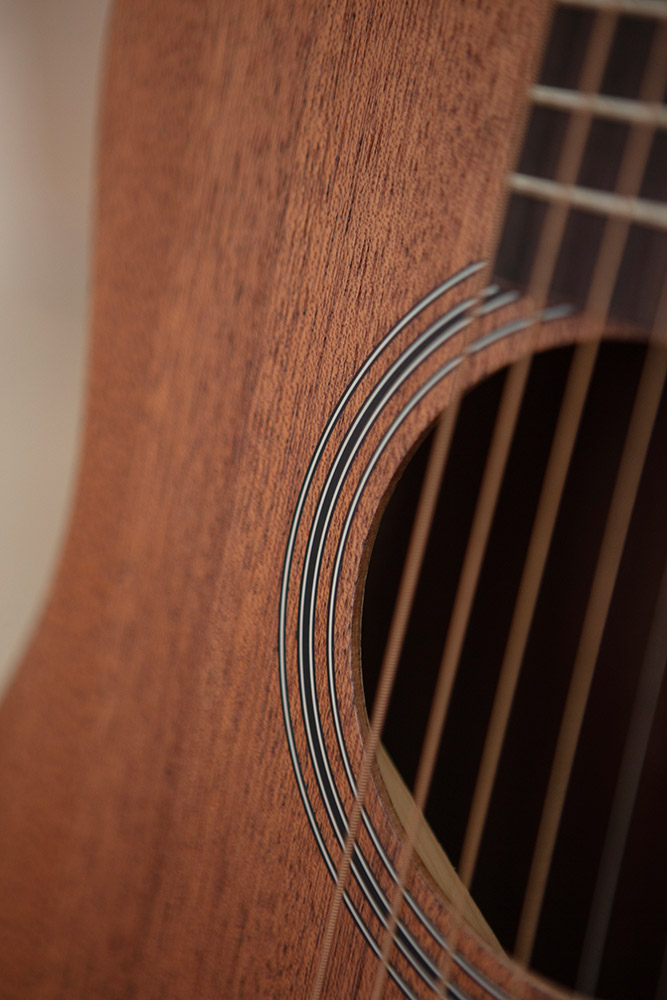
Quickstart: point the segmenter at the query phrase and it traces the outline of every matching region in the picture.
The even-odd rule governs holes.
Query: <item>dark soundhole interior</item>
[[[473,896],[504,947],[511,954],[557,733],[613,485],[645,350],[636,344],[606,343],[601,349],[570,469],[524,660],[472,889]],[[573,986],[640,668],[667,552],[667,398],[663,394],[616,584],[560,829],[532,962],[533,968],[566,986]],[[456,866],[528,539],[572,352],[558,348],[534,359],[473,609],[426,812],[426,819]],[[461,565],[504,378],[504,370],[478,385],[465,398],[449,458],[382,740],[408,786],[412,787]],[[666,996],[665,951],[667,940],[667,686],[663,683],[616,893],[597,995],[611,999]],[[371,707],[430,442],[429,434],[407,464],[382,517],[369,565],[362,618],[362,663],[367,704]]]

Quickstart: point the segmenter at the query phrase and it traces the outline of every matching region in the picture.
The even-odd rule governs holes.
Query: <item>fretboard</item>
[[[548,299],[566,300],[584,309],[609,223],[622,227],[620,259],[610,280],[613,287],[608,309],[611,319],[649,331],[654,323],[660,290],[667,274],[667,113],[664,74],[650,71],[651,55],[657,49],[658,33],[667,32],[667,4],[660,2],[590,2],[558,4],[537,84],[531,89],[529,111],[523,144],[515,170],[508,178],[510,196],[495,266],[497,276],[510,284],[528,289],[534,279],[535,259],[550,207],[560,205],[567,214],[547,286],[539,291]],[[592,87],[585,79],[585,63],[595,43],[596,14],[601,9],[620,13],[608,43],[608,52],[602,54],[600,77]],[[566,152],[573,128],[579,129],[580,148]]]

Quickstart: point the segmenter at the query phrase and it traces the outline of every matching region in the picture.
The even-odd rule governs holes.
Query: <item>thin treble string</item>
[[[630,826],[667,661],[667,564],[661,582],[637,689],[601,857],[577,975],[576,990],[592,994],[597,986],[606,938]],[[667,329],[667,282],[662,296],[666,307],[663,314],[664,325]],[[664,365],[666,352],[663,347],[662,352]]]
[[[516,959],[527,964],[531,956],[555,843],[589,691],[642,469],[664,381],[663,354],[650,349],[646,357],[612,497],[559,733],[521,913],[515,949]],[[587,305],[602,333],[629,227],[627,220],[615,219],[607,223]],[[631,130],[620,171],[618,189],[622,194],[633,197],[637,195],[644,175],[654,131],[650,126],[635,125]],[[662,97],[667,79],[667,25],[663,24],[657,31],[640,94],[640,100],[656,100]]]
[[[479,494],[433,698],[414,789],[410,804],[391,902],[390,917],[384,933],[382,955],[376,974],[372,1000],[379,1000],[387,973],[387,962],[400,911],[401,902],[434,770],[451,694],[499,491],[530,367],[530,358],[526,357],[513,365],[506,380]],[[568,206],[554,202],[548,209],[529,282],[528,292],[536,317],[540,313],[548,294],[568,215]],[[579,81],[583,93],[598,91],[613,36],[615,19],[601,14],[596,21]],[[589,114],[570,119],[556,174],[558,181],[571,184],[578,174],[591,121]],[[463,905],[462,899],[454,901],[454,913]]]

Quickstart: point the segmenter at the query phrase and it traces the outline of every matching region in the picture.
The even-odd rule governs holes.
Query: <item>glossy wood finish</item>
[[[0,713],[0,997],[241,997],[308,996],[333,887],[305,817],[288,755],[279,695],[277,655],[278,602],[287,534],[304,471],[335,402],[371,348],[415,301],[455,270],[489,253],[521,98],[539,46],[545,10],[538,2],[298,4],[120,0],[112,19],[102,122],[87,423],[78,489],[65,551],[40,627]],[[390,477],[447,394],[444,389],[400,440],[366,504],[349,557],[346,621],[339,622],[352,660],[354,607],[366,540]],[[352,996],[371,988],[375,964],[360,934],[344,913],[327,980],[327,996]],[[469,948],[508,985],[530,996],[532,989],[471,941]],[[427,877],[417,890],[438,920],[448,921]],[[395,838],[390,811],[377,796],[378,822]]]

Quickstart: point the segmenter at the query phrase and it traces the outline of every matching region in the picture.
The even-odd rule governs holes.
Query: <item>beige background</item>
[[[95,118],[99,93],[103,30],[108,0],[0,0],[0,329],[0,693],[5,686],[38,617],[56,561],[65,526],[75,470],[82,411]]]

